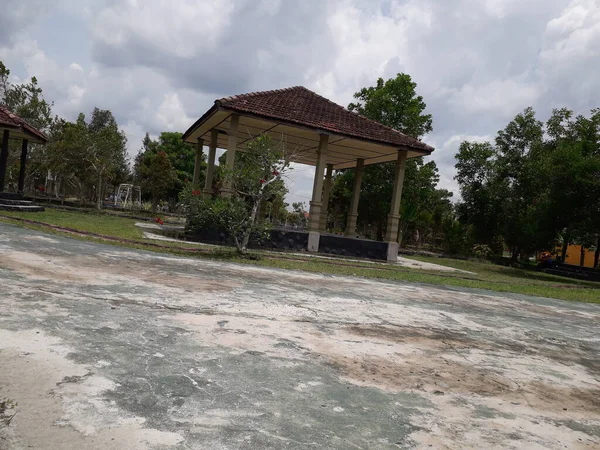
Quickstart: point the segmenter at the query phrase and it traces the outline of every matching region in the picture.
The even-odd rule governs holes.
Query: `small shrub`
[[[259,240],[268,239],[270,225],[265,221],[259,219],[260,206],[274,193],[270,191],[281,181],[282,175],[289,170],[292,154],[286,152],[284,142],[276,143],[268,136],[263,135],[251,140],[247,145],[245,153],[239,155],[237,164],[233,169],[225,171],[225,179],[230,185],[230,198],[203,199],[200,190],[192,190],[189,186],[185,189],[180,198],[188,214],[188,228],[192,231],[211,229],[225,232],[235,244],[238,253],[245,254],[250,240]]]
[[[475,244],[472,248],[472,254],[475,258],[482,259],[487,259],[494,253],[491,248],[487,245],[483,244]]]
[[[451,254],[464,254],[468,253],[469,247],[469,232],[467,228],[458,221],[451,218],[449,218],[443,222],[444,238],[443,246],[445,251]]]

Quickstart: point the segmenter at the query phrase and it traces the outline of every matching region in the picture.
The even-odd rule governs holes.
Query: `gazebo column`
[[[193,186],[197,188],[200,184],[200,175],[202,158],[204,142],[203,138],[198,138],[195,159],[195,163],[193,177]]]
[[[349,212],[347,221],[347,225],[345,233],[348,236],[356,234],[356,228],[358,213],[358,209],[361,187],[364,164],[364,159],[361,158],[357,160],[355,171],[354,184],[351,202],[350,212]]]
[[[4,130],[3,134],[2,145],[0,151],[0,192],[4,192],[5,182],[5,177],[7,166],[8,155],[9,145],[9,130]]]
[[[322,203],[321,211],[320,216],[320,231],[325,232],[327,227],[328,207],[329,199],[331,191],[332,180],[333,164],[327,164],[323,190]]]
[[[24,190],[24,186],[26,169],[26,164],[28,148],[28,142],[27,138],[22,140],[22,145],[20,161],[20,168],[18,182],[18,192],[23,194]]]
[[[390,213],[388,216],[386,236],[386,241],[388,244],[387,260],[392,262],[397,260],[399,243],[397,242],[400,219],[400,207],[405,171],[406,166],[407,152],[399,149],[397,158]]]
[[[204,191],[203,193],[205,198],[211,198],[213,193],[212,187],[214,175],[215,165],[215,161],[218,138],[218,131],[214,128],[211,132],[211,141],[210,141],[208,157]]]
[[[231,172],[234,168],[235,156],[237,144],[237,136],[239,121],[239,114],[231,114],[231,121],[228,136],[228,146],[226,154],[226,168],[229,173],[226,175],[224,185],[222,191],[222,197],[231,197],[232,193],[232,185]]]
[[[322,205],[323,189],[323,178],[327,159],[328,135],[320,135],[319,147],[317,151],[317,162],[315,170],[312,198],[310,202],[309,222],[308,227],[309,232],[308,247],[308,252],[317,252],[319,248],[321,222],[320,221]]]

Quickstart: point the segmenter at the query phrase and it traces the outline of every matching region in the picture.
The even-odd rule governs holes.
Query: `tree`
[[[468,142],[464,141],[459,147],[459,151],[455,156],[457,162],[455,166],[457,173],[455,177],[460,187],[462,202],[457,206],[458,217],[461,222],[470,225],[475,242],[489,245],[493,247],[494,239],[503,234],[502,225],[502,207],[504,198],[503,181],[498,179],[496,172],[496,150],[491,143]],[[502,248],[495,247],[496,252],[501,254]]]
[[[45,170],[50,172],[56,177],[62,179],[63,189],[67,188],[65,183],[70,182],[76,187],[79,198],[83,199],[85,188],[89,181],[95,178],[87,164],[81,164],[84,159],[84,155],[90,144],[89,132],[85,121],[85,117],[81,112],[76,122],[68,122],[64,120],[57,120],[51,128],[50,135],[50,139],[47,148],[46,157],[44,162]]]
[[[173,182],[165,194],[161,194],[161,201],[164,197],[174,204],[178,199],[180,194],[188,182],[190,182],[193,178],[195,163],[196,148],[192,145],[183,141],[182,137],[182,133],[174,132],[162,132],[159,136],[158,140],[152,140],[147,132],[144,138],[142,148],[136,157],[134,164],[134,178],[141,180],[138,168],[140,160],[147,156],[155,155],[159,152],[164,152],[168,158],[175,175]],[[201,168],[205,168],[206,164],[203,157],[201,164]]]
[[[548,178],[553,180],[549,187],[549,196],[552,200],[549,213],[553,220],[554,228],[560,231],[563,243],[562,257],[565,257],[568,244],[573,241],[589,247],[595,243],[600,235],[598,228],[600,221],[600,109],[592,110],[589,119],[581,115],[575,117],[573,111],[566,108],[554,110],[547,124],[547,132],[549,139],[546,144],[547,152],[547,161],[546,165]]]
[[[188,205],[189,215],[188,226],[193,230],[198,230],[209,227],[213,227],[227,232],[235,244],[238,253],[246,255],[250,239],[254,234],[263,238],[270,228],[265,221],[258,220],[259,209],[272,193],[272,186],[279,184],[283,175],[290,169],[290,160],[292,155],[285,147],[283,142],[275,142],[270,137],[263,135],[250,141],[247,146],[246,152],[237,155],[236,164],[233,170],[224,170],[224,177],[230,181],[234,192],[230,198],[203,199],[198,191],[185,191],[184,202]]]
[[[416,84],[408,74],[400,73],[395,78],[385,81],[379,77],[375,86],[363,88],[353,95],[357,102],[349,104],[348,109],[358,113],[411,136],[418,138],[432,131],[432,115],[423,113],[426,107],[422,97],[416,94]]]
[[[600,218],[600,112],[593,110],[590,118],[574,116],[573,112],[565,108],[555,110],[545,125],[538,121],[533,110],[529,107],[499,132],[494,144],[463,142],[456,157],[457,178],[463,199],[458,208],[460,220],[471,227],[472,236],[481,244],[491,244],[500,237],[511,248],[513,260],[539,250],[552,249],[559,239],[563,244],[563,258],[569,242],[576,241],[582,245],[591,246],[598,236],[597,224]]]
[[[102,110],[94,108],[90,122],[87,128],[87,133],[84,134],[85,150],[82,156],[89,165],[91,171],[95,177],[96,183],[96,201],[97,209],[101,209],[102,205],[104,182],[126,163],[126,138],[123,132],[119,131],[115,118],[109,110]],[[85,119],[81,113],[80,120]]]
[[[186,181],[191,181],[193,178],[195,163],[196,147],[182,140],[183,134],[178,132],[162,132],[159,137],[158,144],[160,151],[164,151],[169,158],[172,166],[176,174],[182,188]],[[205,167],[206,165],[203,159],[201,167]]]
[[[43,97],[42,89],[40,88],[36,76],[32,77],[29,82],[13,85],[9,81],[10,71],[0,60],[0,105],[5,107],[25,120],[33,126],[41,131],[45,131],[49,128],[53,121],[51,109],[53,103],[48,103]]]
[[[389,80],[378,79],[375,86],[364,88],[354,94],[356,102],[350,103],[348,109],[414,137],[419,138],[432,130],[432,115],[424,113],[426,106],[422,97],[416,94],[416,84],[409,75],[401,73]],[[359,206],[358,227],[366,234],[380,240],[384,237],[392,192],[395,169],[395,163],[388,163],[367,166],[364,171]],[[434,192],[438,181],[437,170],[433,162],[425,164],[422,158],[408,159],[404,185],[403,204],[409,199],[414,203],[410,210],[420,216],[426,209],[424,197],[431,199],[436,196]],[[345,223],[352,191],[354,175],[352,170],[346,170],[337,175],[334,180],[330,203],[333,207],[329,209],[336,227],[343,227]],[[422,197],[410,192],[410,186],[424,184],[432,190]],[[401,228],[408,230],[414,222],[404,221]]]
[[[105,184],[111,180],[116,184],[128,175],[129,170],[126,158],[126,139],[124,133],[119,130],[115,119],[110,111],[94,108],[89,125],[81,112],[75,122],[58,121],[52,132],[46,163],[48,168],[66,179],[75,179],[78,185],[81,197],[86,186],[94,193],[97,208],[101,210]]]
[[[142,189],[151,194],[152,202],[152,212],[156,213],[158,202],[166,196],[168,192],[177,181],[177,177],[175,172],[172,167],[170,160],[165,152],[161,150],[156,153],[149,153],[144,155],[140,162],[139,169]]]
[[[0,106],[5,107],[25,120],[33,126],[42,131],[49,132],[57,118],[52,118],[52,104],[44,99],[42,90],[39,86],[37,78],[33,77],[27,82],[16,84],[10,82],[10,71],[0,60]],[[45,174],[45,151],[42,145],[30,144],[28,155],[26,186],[35,174]],[[16,167],[19,163],[20,147],[17,142],[11,140],[8,167]],[[14,183],[18,170],[8,170],[8,183]]]

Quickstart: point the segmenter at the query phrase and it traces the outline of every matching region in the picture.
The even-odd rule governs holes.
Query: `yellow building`
[[[564,262],[569,265],[580,266],[581,259],[581,255],[582,245],[576,245],[572,244],[568,246],[566,256]],[[593,268],[594,263],[595,249],[584,249],[585,254],[583,267]]]

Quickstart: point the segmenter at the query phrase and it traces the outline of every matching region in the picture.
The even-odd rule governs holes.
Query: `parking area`
[[[18,412],[10,427],[1,432],[0,448],[110,449],[415,448],[458,449],[469,448],[600,448],[600,305],[322,275],[176,257],[69,239],[0,224],[0,396],[18,401]]]

